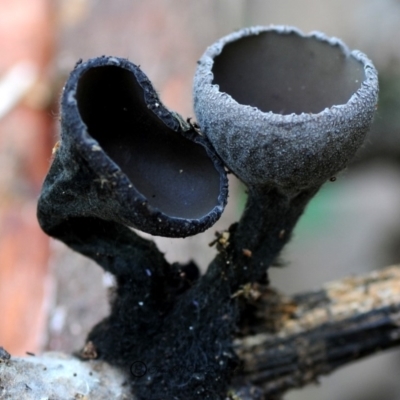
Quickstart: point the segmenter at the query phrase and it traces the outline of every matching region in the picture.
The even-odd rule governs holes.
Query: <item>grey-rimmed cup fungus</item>
[[[51,235],[59,236],[64,223],[80,217],[83,225],[88,217],[112,221],[136,228],[151,234],[173,237],[185,237],[203,231],[213,225],[220,216],[226,203],[227,193],[227,180],[224,166],[206,139],[178,115],[166,109],[160,101],[150,81],[137,66],[125,59],[113,57],[99,57],[76,65],[65,86],[61,101],[61,141],[55,152],[55,157],[45,182],[39,202],[38,213],[39,221],[44,230]]]
[[[362,143],[372,121],[378,98],[378,84],[377,73],[371,61],[360,51],[350,51],[344,43],[336,38],[329,38],[318,31],[307,35],[292,27],[277,26],[273,27],[256,27],[243,29],[224,37],[208,48],[199,61],[194,81],[194,106],[199,125],[227,166],[245,183],[250,186],[267,185],[291,192],[311,187],[317,187],[346,166]]]

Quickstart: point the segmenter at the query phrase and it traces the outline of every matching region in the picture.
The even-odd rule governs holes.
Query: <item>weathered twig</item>
[[[282,394],[287,390],[315,382],[320,375],[325,375],[346,364],[388,348],[400,345],[400,266],[393,266],[380,271],[375,271],[364,276],[347,278],[324,285],[322,289],[289,297],[280,294],[267,287],[255,286],[246,288],[237,295],[244,296],[251,309],[247,314],[247,323],[242,324],[243,333],[247,330],[253,332],[235,341],[235,349],[243,364],[236,372],[235,389],[230,391],[230,398],[244,400],[262,399],[260,388],[268,399]],[[59,382],[67,382],[64,389],[81,399],[122,398],[129,395],[129,386],[123,386],[128,378],[124,372],[101,361],[82,361],[60,354],[54,354],[50,357],[8,358],[0,355],[0,399],[23,398],[45,398],[56,392],[56,399],[65,399]]]
[[[260,296],[253,304],[254,325],[246,327],[256,333],[236,341],[236,350],[243,363],[240,378],[261,386],[267,396],[282,394],[289,389],[301,387],[311,382],[315,382],[319,376],[325,375],[346,364],[385,349],[400,345],[400,267],[396,266],[373,272],[365,276],[348,278],[327,284],[320,290],[290,297],[286,297],[266,288],[262,290],[255,288],[248,292],[254,297]]]
[[[40,357],[32,356],[24,358],[12,358],[8,360],[0,359],[0,399],[22,399],[29,400],[42,399],[65,400],[87,400],[91,399],[102,400],[114,399],[119,400],[131,399],[129,387],[126,383],[128,378],[122,371],[102,361],[83,362],[71,356],[60,353],[47,353]]]

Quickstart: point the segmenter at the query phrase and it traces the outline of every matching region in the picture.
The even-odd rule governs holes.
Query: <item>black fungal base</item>
[[[263,281],[268,268],[290,236],[290,232],[311,195],[308,191],[289,198],[270,190],[259,192],[251,190],[248,205],[241,221],[230,228],[227,242],[218,242],[219,253],[204,276],[200,276],[197,268],[192,262],[186,265],[168,264],[153,243],[143,239],[122,225],[97,219],[85,219],[85,224],[79,224],[79,228],[72,223],[64,225],[62,240],[75,250],[93,259],[116,277],[117,286],[112,297],[110,315],[93,328],[86,340],[93,343],[99,358],[124,369],[129,374],[133,392],[139,400],[184,399],[225,399],[230,385],[240,374],[240,361],[234,353],[232,342],[245,320],[241,316],[239,291],[247,282]],[[255,223],[256,215],[261,220]]]
[[[230,268],[226,261],[226,254],[220,254],[205,276],[199,277],[198,267],[191,263],[186,265],[168,264],[152,242],[140,238],[129,229],[117,224],[96,220],[87,220],[84,228],[77,229],[71,223],[68,235],[61,239],[75,250],[93,259],[116,277],[117,287],[113,293],[110,316],[95,326],[86,339],[92,342],[99,358],[126,370],[131,378],[132,389],[139,400],[184,399],[225,399],[228,385],[238,364],[238,360],[232,349],[232,340],[238,315],[237,299],[233,299],[229,280]]]
[[[187,236],[203,230],[212,225],[218,218],[225,204],[227,193],[226,178],[223,165],[207,141],[192,126],[181,128],[182,120],[161,106],[155,96],[147,101],[161,112],[165,126],[184,136],[193,143],[199,144],[204,155],[208,155],[215,166],[220,190],[215,207],[203,217],[191,219],[168,217],[151,205],[151,201],[135,190],[130,179],[125,158],[111,152],[110,137],[105,138],[104,124],[95,126],[92,121],[100,105],[90,110],[92,103],[85,93],[97,87],[90,81],[98,75],[89,76],[76,98],[76,82],[79,76],[79,69],[92,67],[89,63],[77,66],[65,88],[62,103],[62,140],[44,184],[38,207],[38,219],[44,231],[62,241],[74,250],[96,261],[102,268],[115,276],[117,285],[112,297],[110,315],[94,327],[86,339],[93,344],[92,353],[112,364],[120,367],[128,373],[133,392],[138,400],[209,400],[226,399],[230,386],[239,373],[240,361],[233,350],[233,339],[240,331],[242,322],[240,302],[245,284],[265,281],[267,270],[289,238],[292,230],[310,198],[314,195],[318,188],[293,190],[290,194],[271,187],[249,187],[249,199],[241,220],[217,239],[218,254],[204,276],[199,276],[198,268],[192,262],[186,265],[168,264],[154,244],[136,235],[127,225],[138,227],[148,232],[176,236]],[[101,73],[114,81],[115,65],[133,71],[145,92],[151,86],[146,77],[125,60],[110,58],[92,60],[93,66],[108,65]],[[86,116],[89,132],[77,112],[77,99],[85,104],[79,110]],[[124,138],[129,145],[139,143],[136,138]],[[145,117],[149,112],[141,109],[138,116]],[[142,103],[136,99],[130,103],[136,107]],[[95,131],[98,141],[88,134]],[[250,388],[258,397],[262,398],[258,391]],[[140,121],[141,131],[147,124]],[[202,175],[202,170],[195,170],[195,174]],[[127,125],[119,121],[121,129]],[[108,156],[99,143],[109,152]],[[115,89],[109,89],[107,97]],[[116,135],[117,142],[123,139]],[[189,165],[190,157],[184,161]],[[140,154],[135,148],[133,154]],[[121,78],[126,79],[124,71]]]
[[[245,284],[265,280],[267,270],[289,238],[292,229],[316,189],[300,192],[290,197],[275,190],[250,188],[247,206],[239,223],[232,225],[229,231],[217,241],[218,254],[204,276],[200,276],[197,267],[192,263],[186,265],[168,264],[153,242],[141,238],[122,224],[93,217],[82,217],[64,218],[62,223],[51,230],[51,235],[61,240],[73,249],[94,260],[105,270],[115,275],[117,286],[112,296],[110,315],[93,328],[86,340],[93,343],[98,357],[125,370],[128,374],[134,395],[140,400],[199,399],[218,399],[225,400],[230,386],[240,372],[240,361],[234,353],[233,339],[241,330],[241,323],[247,323],[241,317],[240,292]],[[39,208],[41,217],[53,221],[55,214],[49,215]],[[62,212],[55,207],[55,212]]]
[[[217,284],[211,285],[208,277],[194,283],[192,287],[180,293],[185,285],[185,268],[171,266],[167,276],[163,277],[164,289],[154,287],[153,291],[138,290],[139,279],[125,276],[117,276],[118,286],[112,305],[111,315],[95,327],[87,338],[93,342],[100,357],[129,371],[133,392],[139,400],[185,399],[225,399],[228,384],[238,363],[237,358],[233,352],[231,341],[236,319],[236,301],[231,300],[228,282],[218,277]]]

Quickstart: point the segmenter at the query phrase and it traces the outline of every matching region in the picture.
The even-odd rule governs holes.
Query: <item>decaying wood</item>
[[[239,376],[263,388],[266,395],[278,395],[290,389],[301,387],[311,382],[315,382],[319,376],[325,375],[346,364],[385,349],[400,345],[400,266],[394,266],[359,277],[352,277],[326,284],[322,289],[290,297],[284,296],[268,288],[252,288],[254,294],[258,292],[258,299],[253,302],[255,322],[246,329],[251,329],[256,333],[235,341],[236,351],[244,362]]]
[[[388,348],[400,345],[400,266],[393,266],[364,276],[352,277],[326,284],[319,290],[289,297],[282,295],[267,287],[249,287],[238,294],[250,304],[247,323],[242,325],[243,332],[247,332],[243,338],[235,340],[235,348],[243,363],[236,376],[235,386],[240,388],[229,392],[229,399],[242,400],[261,399],[259,387],[268,399],[277,398],[289,389],[301,387],[317,380],[319,376],[327,374],[348,363]],[[9,358],[4,350],[0,355],[0,399],[22,398],[27,399],[65,399],[69,398],[84,399],[129,398],[129,387],[126,383],[128,378],[117,369],[95,360],[83,361],[59,353],[39,357]]]
[[[121,371],[101,361],[91,361],[83,362],[74,357],[60,353],[47,353],[42,356],[31,356],[23,358],[16,358],[0,361],[0,399],[14,400],[18,399],[31,400],[107,400],[111,399],[120,400],[132,399],[127,383],[128,379]]]

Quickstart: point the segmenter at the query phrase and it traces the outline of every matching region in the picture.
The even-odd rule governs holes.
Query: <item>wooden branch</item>
[[[400,266],[394,266],[359,277],[352,277],[326,284],[319,290],[290,297],[284,296],[268,288],[252,287],[246,295],[252,299],[254,323],[244,328],[251,329],[256,333],[235,341],[236,350],[243,363],[239,376],[240,380],[244,379],[262,388],[267,397],[280,395],[289,389],[301,387],[311,382],[316,382],[319,376],[325,375],[346,364],[385,349],[400,345]]]
[[[286,390],[301,387],[317,380],[319,376],[327,374],[346,364],[388,348],[400,345],[400,266],[393,266],[364,276],[348,278],[327,284],[320,290],[287,297],[267,287],[255,286],[246,288],[236,295],[246,300],[248,323],[240,325],[243,333],[252,329],[253,333],[235,341],[235,348],[243,363],[236,376],[229,399],[246,400],[279,398]],[[78,399],[110,399],[132,399],[127,383],[129,378],[116,368],[97,360],[83,361],[59,353],[47,354],[40,357],[8,358],[7,353],[0,350],[0,398],[39,398]]]

